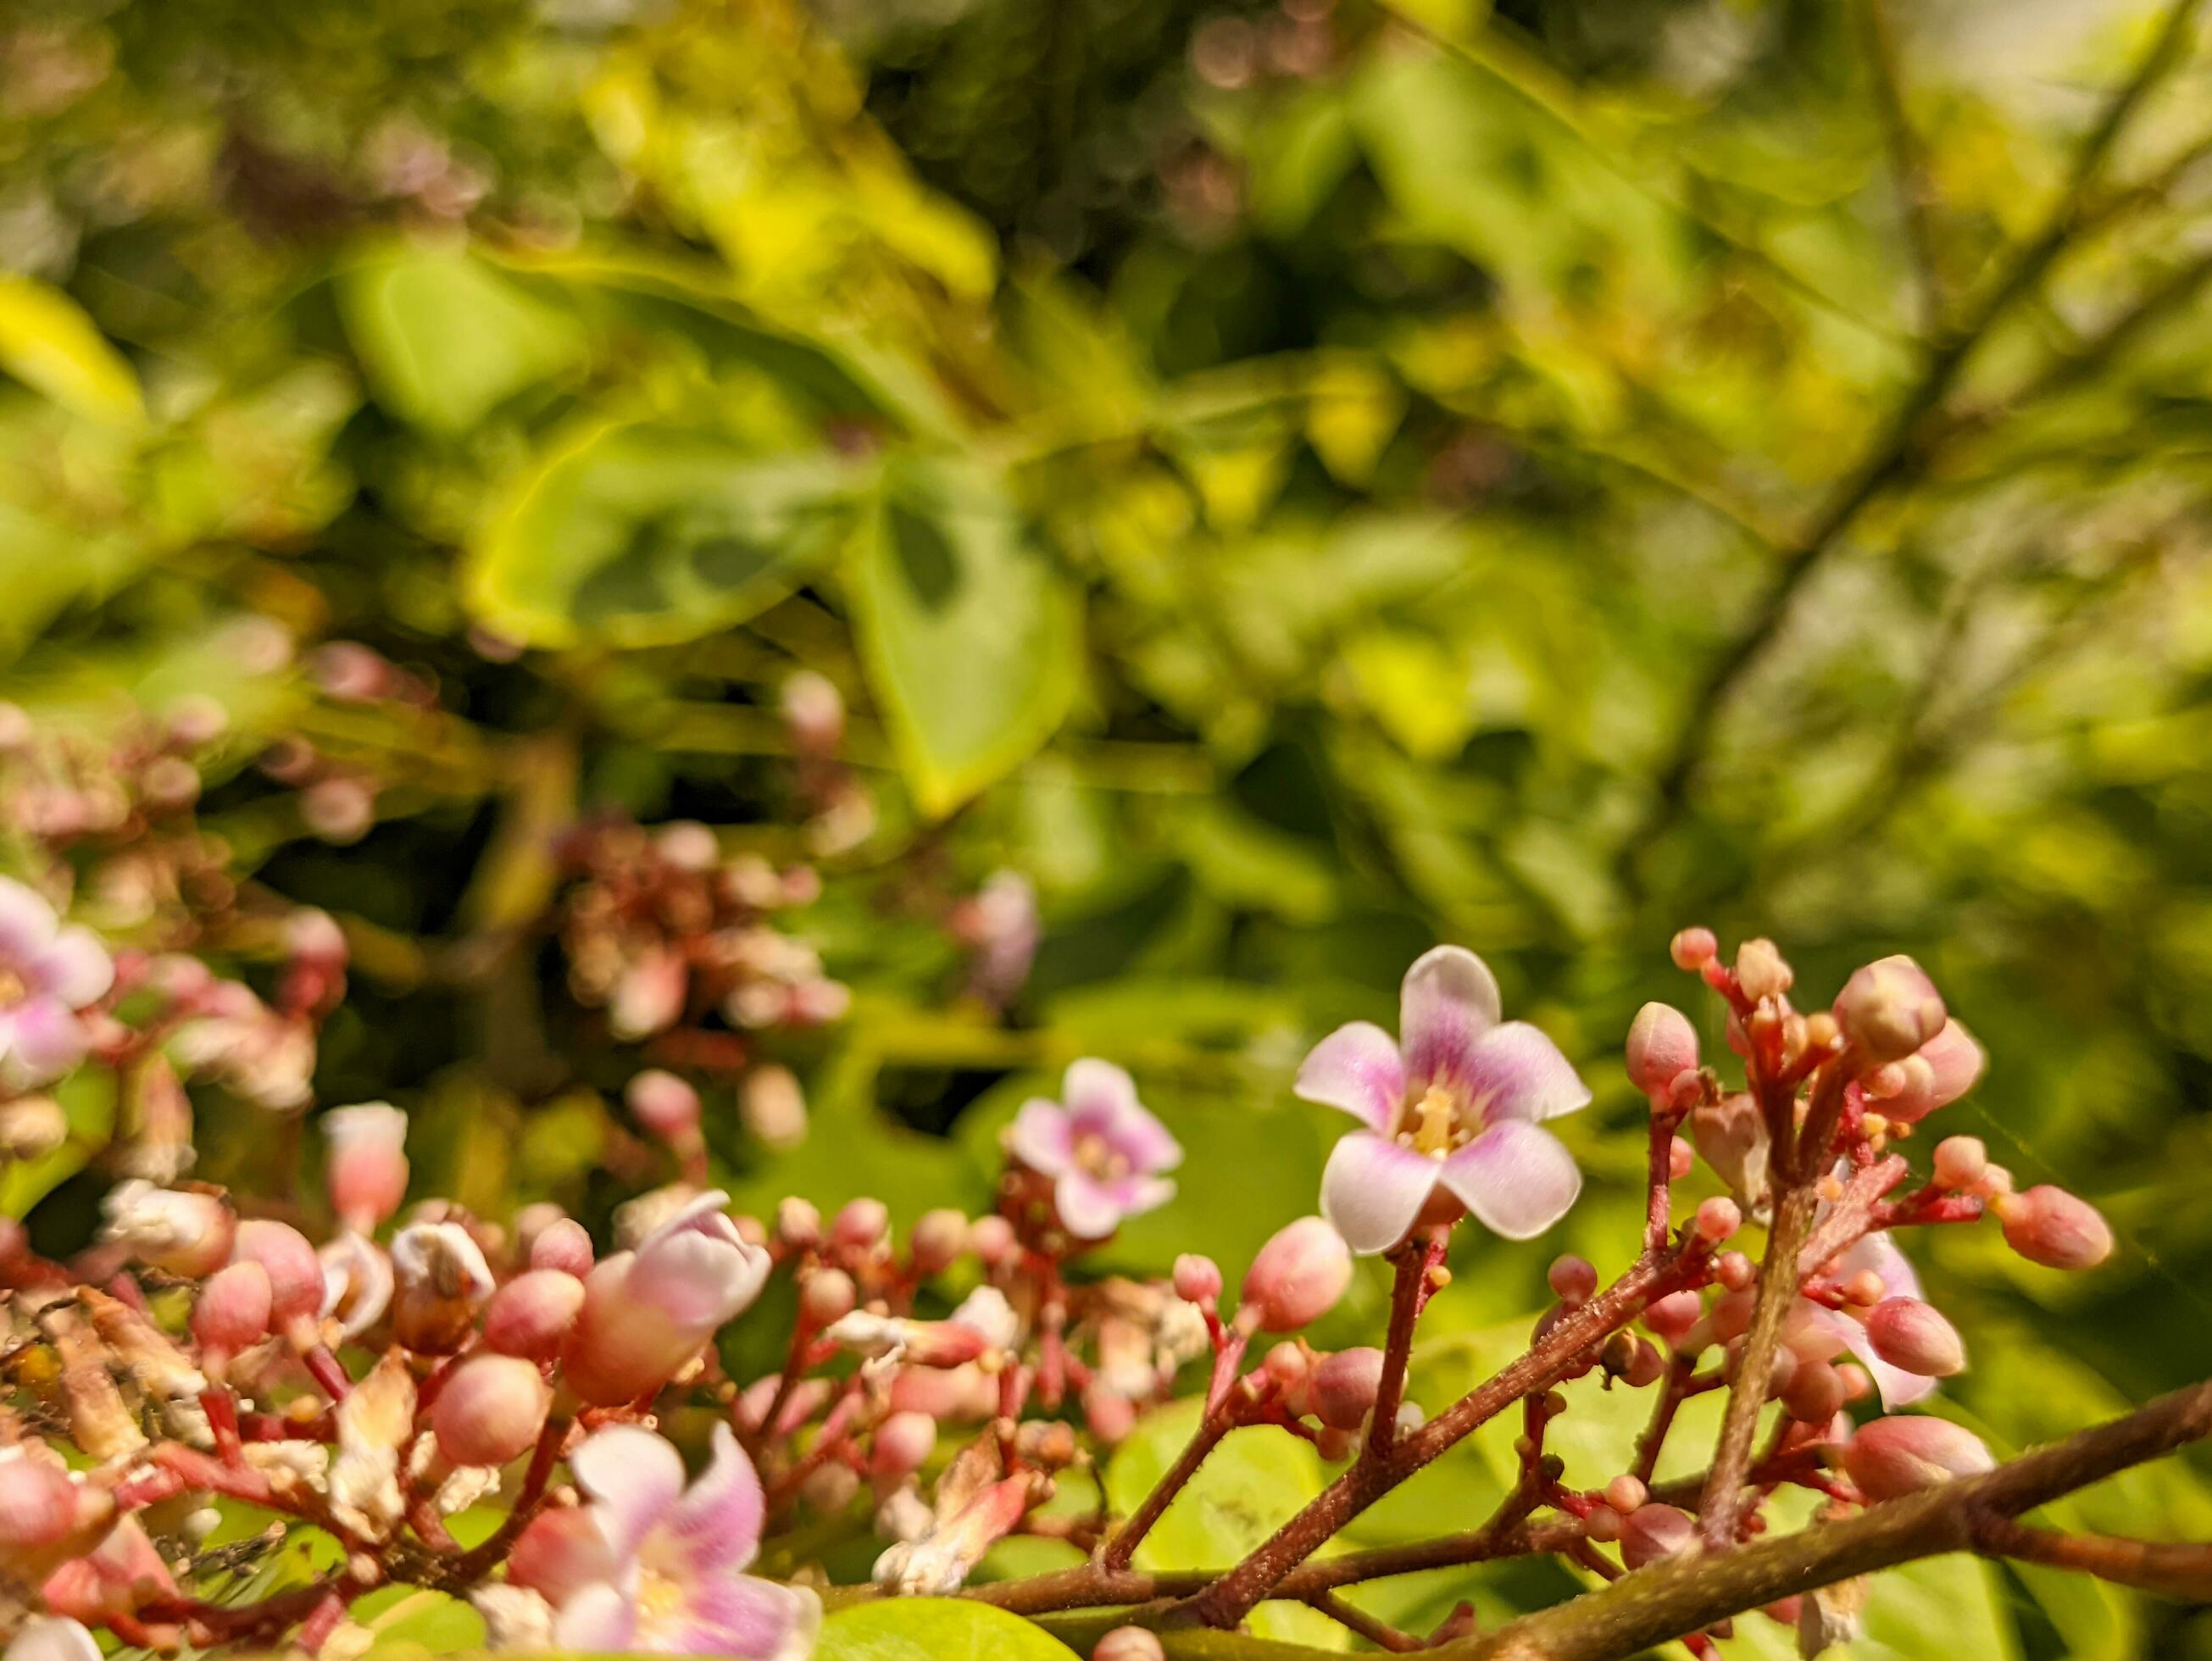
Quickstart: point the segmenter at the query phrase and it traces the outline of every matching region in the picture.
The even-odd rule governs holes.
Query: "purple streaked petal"
[[[1012,1153],[1024,1164],[1044,1175],[1056,1176],[1069,1169],[1073,1163],[1076,1131],[1073,1116],[1059,1104],[1041,1098],[1032,1098],[1023,1104],[1008,1131],[1007,1144]]]
[[[726,1423],[714,1427],[712,1460],[650,1536],[645,1550],[652,1558],[672,1560],[683,1579],[733,1573],[745,1567],[757,1555],[764,1510],[763,1494],[755,1469]]]
[[[1079,1118],[1111,1122],[1127,1110],[1138,1106],[1138,1094],[1132,1076],[1119,1066],[1100,1059],[1087,1056],[1071,1062],[1063,1080],[1063,1099],[1069,1110]]]
[[[578,1482],[592,1498],[595,1516],[617,1560],[631,1559],[646,1536],[678,1501],[684,1488],[684,1469],[677,1451],[659,1435],[634,1427],[616,1426],[596,1432],[571,1454],[568,1464]]]
[[[659,1648],[678,1653],[729,1656],[745,1661],[799,1661],[811,1654],[822,1617],[819,1600],[812,1591],[749,1576],[726,1576],[692,1587],[681,1611],[653,1634]]]
[[[0,1054],[4,1054],[9,1076],[23,1085],[36,1085],[50,1081],[75,1067],[86,1053],[88,1039],[82,1025],[75,1014],[52,996],[37,995],[0,1012]]]
[[[1514,1021],[1496,1027],[1480,1037],[1469,1052],[1462,1078],[1468,1101],[1485,1123],[1518,1121],[1532,1123],[1577,1110],[1590,1102],[1591,1092],[1549,1036],[1526,1022]]]
[[[1405,1069],[1397,1042],[1373,1023],[1356,1022],[1341,1026],[1316,1044],[1302,1065],[1292,1089],[1300,1098],[1351,1113],[1379,1135],[1389,1135],[1406,1093]]]
[[[1071,1235],[1082,1239],[1101,1239],[1115,1232],[1124,1214],[1117,1193],[1118,1183],[1094,1177],[1085,1171],[1072,1168],[1062,1172],[1055,1180],[1054,1206],[1060,1221]]]
[[[1419,1093],[1432,1083],[1459,1078],[1474,1043],[1498,1022],[1502,1005],[1494,977],[1479,957],[1462,947],[1443,945],[1425,953],[1407,970],[1401,988],[1400,1039],[1409,1094]]]
[[[1119,1179],[1115,1184],[1115,1198],[1124,1219],[1139,1215],[1158,1208],[1172,1199],[1177,1187],[1172,1179],[1152,1176],[1136,1175]]]
[[[79,925],[63,928],[42,958],[40,967],[41,979],[46,989],[71,1009],[83,1008],[106,994],[113,982],[113,964],[107,952],[91,931]]]
[[[0,876],[0,961],[20,969],[29,964],[44,953],[55,937],[57,924],[54,911],[43,897],[22,883]]]
[[[1355,1252],[1369,1255],[1386,1250],[1406,1237],[1433,1191],[1442,1168],[1441,1162],[1370,1132],[1354,1131],[1338,1141],[1324,1171],[1321,1195],[1322,1214]]]
[[[1174,1169],[1181,1164],[1184,1154],[1181,1145],[1154,1115],[1133,1101],[1117,1113],[1103,1132],[1109,1145],[1139,1172],[1156,1173]]]
[[[1530,1123],[1509,1120],[1493,1125],[1443,1161],[1442,1180],[1486,1228],[1506,1239],[1528,1239],[1545,1232],[1563,1217],[1579,1194],[1583,1180],[1571,1153],[1554,1135]]]
[[[562,1602],[553,1622],[555,1643],[565,1651],[618,1654],[630,1650],[638,1624],[635,1603],[623,1590],[604,1581],[581,1588]]]

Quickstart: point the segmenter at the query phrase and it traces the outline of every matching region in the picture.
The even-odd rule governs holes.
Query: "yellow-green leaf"
[[[0,368],[59,405],[93,418],[120,425],[137,424],[145,418],[138,381],[130,367],[74,300],[52,285],[25,277],[0,273]]]

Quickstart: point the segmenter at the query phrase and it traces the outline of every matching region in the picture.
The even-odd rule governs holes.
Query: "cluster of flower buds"
[[[574,880],[562,900],[559,925],[571,992],[586,1007],[605,1008],[611,1035],[624,1043],[649,1043],[655,1056],[678,1065],[735,1073],[749,1057],[748,1035],[765,1029],[817,1025],[841,1019],[850,1002],[848,989],[823,975],[820,956],[805,940],[775,926],[775,914],[811,904],[819,893],[819,878],[808,866],[779,871],[757,855],[726,856],[711,829],[694,822],[675,822],[648,831],[633,824],[602,822],[580,827],[563,840],[562,858]]]
[[[809,848],[817,856],[827,860],[860,846],[874,832],[878,821],[875,802],[858,772],[839,757],[847,729],[845,698],[830,679],[816,671],[804,669],[790,676],[780,689],[779,712],[790,743],[794,765],[796,794],[805,820],[804,832]]]

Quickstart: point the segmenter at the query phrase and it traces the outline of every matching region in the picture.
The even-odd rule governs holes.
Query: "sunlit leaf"
[[[70,410],[100,421],[128,427],[143,420],[144,411],[137,377],[130,367],[73,299],[59,289],[31,277],[0,272],[0,368]]]
[[[965,1599],[902,1598],[866,1603],[835,1612],[825,1619],[815,1652],[816,1661],[1068,1661],[1074,1652],[1028,1621],[985,1604]]]

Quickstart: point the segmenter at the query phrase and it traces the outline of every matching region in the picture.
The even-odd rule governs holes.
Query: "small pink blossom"
[[[1064,1104],[1039,1098],[1026,1101],[1007,1134],[1010,1150],[1022,1164],[1054,1180],[1054,1206],[1061,1223],[1071,1235],[1086,1241],[1104,1238],[1129,1217],[1155,1209],[1173,1196],[1175,1184],[1162,1174],[1181,1165],[1183,1149],[1139,1101],[1129,1074],[1107,1062],[1085,1057],[1069,1065],[1063,1083]]]
[[[318,1122],[327,1147],[325,1181],[333,1206],[346,1229],[368,1234],[397,1211],[404,1197],[410,1167],[404,1148],[409,1123],[406,1114],[386,1103],[374,1101],[325,1112]]]
[[[586,1297],[563,1350],[566,1380],[580,1396],[599,1406],[627,1403],[661,1387],[689,1362],[722,1325],[751,1305],[765,1281],[772,1262],[765,1250],[745,1242],[723,1208],[728,1196],[717,1190],[697,1197],[643,1239],[635,1250],[617,1253],[597,1264],[586,1279]]]
[[[19,1087],[44,1084],[67,1072],[83,1058],[91,1040],[76,1012],[105,995],[113,981],[113,964],[106,949],[88,928],[60,925],[52,907],[33,890],[9,878],[0,877],[0,1078]]]
[[[570,1455],[570,1469],[592,1503],[580,1512],[551,1512],[534,1522],[518,1542],[511,1573],[555,1606],[552,1635],[558,1647],[577,1651],[723,1655],[753,1661],[799,1661],[811,1653],[822,1615],[813,1592],[744,1573],[757,1554],[764,1511],[763,1492],[754,1469],[727,1426],[716,1426],[711,1463],[687,1490],[682,1459],[666,1440],[642,1429],[620,1425],[596,1433]]]
[[[1429,1207],[1439,1184],[1490,1231],[1510,1240],[1534,1238],[1562,1218],[1580,1193],[1581,1177],[1571,1153],[1540,1123],[1583,1107],[1591,1093],[1548,1036],[1525,1022],[1501,1023],[1498,988],[1482,959],[1462,947],[1437,946],[1415,962],[1403,978],[1399,1039],[1370,1023],[1349,1023],[1324,1039],[1307,1057],[1294,1087],[1302,1098],[1350,1112],[1366,1126],[1340,1140],[1323,1175],[1322,1210],[1355,1251],[1372,1255],[1398,1244]]]
[[[1886,1411],[1893,1411],[1922,1401],[1937,1389],[1937,1380],[1892,1364],[1879,1353],[1865,1323],[1808,1300],[1800,1300],[1794,1317],[1839,1339],[1872,1377]],[[1911,1263],[1886,1231],[1867,1234],[1839,1256],[1832,1278],[1842,1283],[1867,1274],[1879,1278],[1883,1298],[1920,1299],[1921,1284]]]

